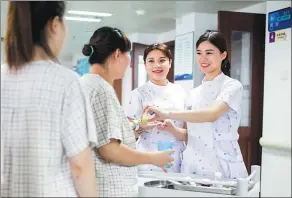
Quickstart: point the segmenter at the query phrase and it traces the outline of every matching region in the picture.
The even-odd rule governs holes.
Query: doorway
[[[174,81],[174,63],[175,53],[174,55],[175,49],[175,41],[173,40],[174,41],[170,41],[163,44],[166,44],[171,52],[172,56],[172,63],[171,67],[167,76],[168,81],[173,83]]]
[[[239,144],[241,149],[245,164],[250,174],[250,169],[251,165],[261,165],[261,149],[259,141],[262,135],[263,105],[264,79],[265,38],[266,16],[265,14],[257,14],[236,12],[220,11],[218,13],[218,29],[224,36],[227,39],[229,59],[231,64],[230,77],[237,79],[242,83],[244,89],[243,93],[242,114],[241,123],[238,130],[239,136]]]
[[[132,46],[132,55],[131,59],[132,75],[132,90],[138,87],[139,70],[138,69],[139,65],[141,65],[141,55],[143,58],[144,51],[145,49],[148,45],[143,44],[139,43],[133,43]],[[140,61],[139,59],[140,57]],[[145,75],[146,77],[146,74]]]

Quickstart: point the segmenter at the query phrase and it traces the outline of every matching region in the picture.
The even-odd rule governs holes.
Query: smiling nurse
[[[167,77],[172,61],[172,57],[171,52],[165,44],[157,43],[147,47],[144,52],[144,57],[145,67],[150,80],[141,86],[133,90],[130,96],[130,100],[126,108],[126,113],[130,121],[138,126],[136,127],[135,134],[139,137],[136,144],[138,150],[145,151],[155,151],[158,147],[157,143],[161,141],[166,142],[173,143],[174,151],[174,161],[173,166],[167,169],[168,172],[181,172],[181,154],[185,147],[184,143],[178,135],[167,128],[162,131],[158,124],[152,124],[140,122],[143,112],[143,109],[148,105],[154,105],[163,109],[174,110],[172,109],[183,110],[184,108],[184,102],[186,95],[185,90],[179,85],[168,82]],[[140,165],[138,170],[161,171],[161,168],[150,165]],[[183,127],[185,122],[172,120],[165,121],[171,126]]]
[[[227,43],[223,36],[218,32],[212,32],[208,31],[202,35],[196,43],[197,53],[196,58],[201,70],[205,75],[201,85],[193,89],[187,102],[191,105],[191,110],[185,111],[167,111],[159,109],[156,107],[149,107],[146,111],[156,113],[155,120],[170,119],[179,120],[187,122],[187,129],[184,133],[188,141],[187,147],[183,154],[182,172],[187,173],[194,173],[200,175],[214,175],[215,172],[221,172],[224,178],[241,178],[247,176],[247,171],[242,156],[238,142],[238,129],[240,122],[242,95],[243,87],[240,82],[227,76],[230,70],[230,65],[227,54]]]

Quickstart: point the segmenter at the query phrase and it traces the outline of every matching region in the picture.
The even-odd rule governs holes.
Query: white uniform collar
[[[216,76],[213,80],[209,81],[206,80],[206,77],[204,77],[203,81],[202,79],[202,84],[205,83],[216,82],[220,81],[226,77],[226,76],[222,71],[220,74]]]
[[[150,79],[148,82],[150,85],[151,86],[160,88],[167,87],[169,85],[169,81],[166,79],[167,84],[164,86],[154,84]]]

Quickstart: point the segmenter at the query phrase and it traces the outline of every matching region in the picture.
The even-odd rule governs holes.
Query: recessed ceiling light
[[[145,10],[137,10],[135,11],[137,15],[144,15],[146,13]]]
[[[92,18],[78,17],[65,16],[65,19],[68,20],[78,21],[93,22],[99,22],[102,20],[97,18]]]
[[[74,10],[70,10],[69,9],[68,14],[83,15],[92,16],[107,17],[112,16],[112,15],[111,13],[107,13],[93,12],[86,11]]]

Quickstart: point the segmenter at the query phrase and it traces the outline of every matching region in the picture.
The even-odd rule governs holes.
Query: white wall
[[[274,43],[269,43],[269,33],[266,29],[265,69],[264,102],[263,129],[263,136],[261,140],[261,145],[263,146],[262,157],[262,196],[286,196],[291,197],[291,28],[286,30],[287,36],[287,40]],[[266,10],[267,18],[269,12],[291,6],[291,1],[268,1],[266,5]]]
[[[173,30],[159,34],[157,38],[157,41],[155,42],[159,42],[162,43],[170,41],[175,40],[176,30],[177,29],[173,29]]]
[[[195,16],[195,23],[194,42],[194,46],[195,46],[197,41],[202,34],[207,30],[217,30],[218,28],[218,16],[216,12],[216,14],[200,13],[196,13]],[[203,80],[204,75],[197,64],[196,56],[195,55],[196,53],[194,52],[194,87],[195,87],[201,84],[202,78]]]
[[[129,34],[128,36],[132,43],[133,42],[149,45],[152,44],[156,42],[160,42],[162,43],[170,41],[175,39],[175,29],[167,32],[164,32],[159,34],[141,33],[137,33]]]
[[[251,6],[246,7],[241,9],[236,10],[236,12],[242,12],[253,13],[266,14],[266,2],[260,2],[262,3],[255,4]]]
[[[134,34],[129,34],[128,36],[131,41],[131,42],[135,42],[144,44],[148,45],[153,43],[156,42],[158,35],[158,34],[142,33],[132,33]]]

